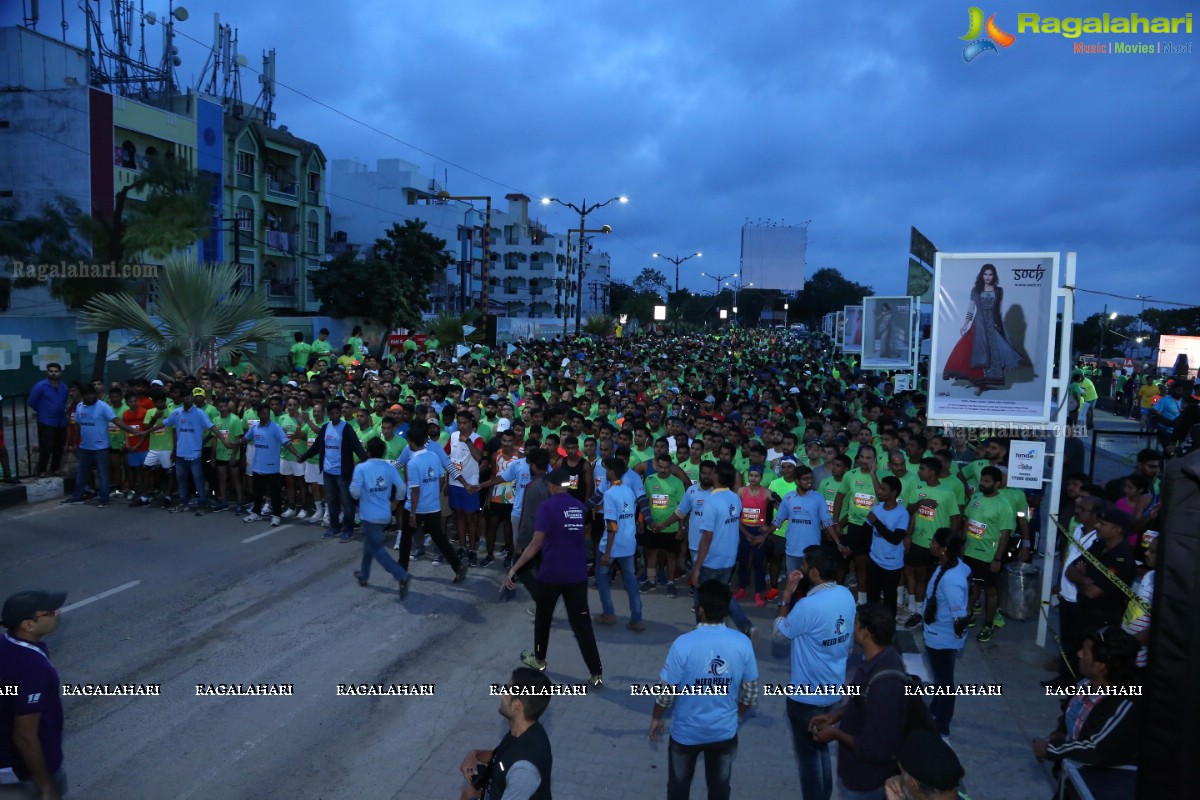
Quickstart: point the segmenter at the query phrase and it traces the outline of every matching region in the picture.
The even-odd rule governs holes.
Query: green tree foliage
[[[263,292],[238,289],[241,268],[230,264],[202,264],[192,257],[180,258],[170,257],[158,276],[155,308],[157,317],[153,319],[129,292],[101,293],[88,302],[79,321],[79,331],[96,332],[127,329],[133,338],[124,351],[126,358],[143,377],[152,378],[181,369],[188,374],[193,374],[215,356],[217,363],[226,364],[233,353],[241,353],[257,372],[266,374],[269,345],[283,343],[285,333],[272,315]]]
[[[431,309],[430,287],[437,275],[446,270],[453,260],[444,250],[447,242],[425,231],[425,222],[418,220],[406,220],[403,224],[397,223],[387,230],[384,237],[376,240],[372,253],[362,260],[351,254],[344,254],[326,263],[311,275],[314,294],[321,302],[323,312],[336,317],[363,316],[383,324],[386,333],[397,327],[415,329],[421,325],[422,313]]]
[[[664,274],[658,269],[647,267],[633,280],[632,288],[639,294],[653,294],[660,299],[669,293],[670,287]]]
[[[1142,316],[1144,327],[1157,333],[1172,335],[1188,335],[1193,336],[1200,335],[1200,307],[1186,307],[1165,309],[1153,308],[1147,308]]]
[[[789,310],[789,318],[812,326],[818,325],[825,314],[840,310],[845,306],[861,304],[863,297],[875,295],[871,287],[848,280],[837,269],[828,267],[817,270],[808,280]]]
[[[1099,357],[1125,356],[1131,347],[1136,347],[1137,336],[1148,334],[1137,332],[1137,316],[1118,315],[1115,321],[1101,311],[1090,316],[1083,321],[1073,324],[1072,347],[1078,353],[1095,355]],[[1100,352],[1102,341],[1104,352]]]

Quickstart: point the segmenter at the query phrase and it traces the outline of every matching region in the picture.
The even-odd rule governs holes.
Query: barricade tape
[[[1146,613],[1150,613],[1150,606],[1127,585],[1106,567],[1077,540],[1060,522],[1058,515],[1049,514],[1050,519],[1054,522],[1061,534],[1067,538],[1070,544],[1074,545],[1081,553],[1082,557],[1090,563],[1115,586],[1141,609]]]
[[[1042,602],[1039,607],[1040,610],[1047,623],[1047,627],[1056,644],[1063,662],[1074,681],[1078,681],[1078,677],[1075,674],[1070,665],[1070,661],[1063,647],[1061,640],[1055,631],[1047,612],[1046,607],[1050,604],[1047,602]]]

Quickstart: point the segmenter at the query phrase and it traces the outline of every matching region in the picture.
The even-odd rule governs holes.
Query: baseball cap
[[[547,484],[562,487],[571,487],[573,475],[566,469],[559,467],[549,472],[546,479]]]
[[[787,456],[782,458],[780,464],[790,464],[795,466],[799,463],[797,459],[791,456]]]
[[[192,395],[195,397],[206,397],[206,393],[204,389],[200,387],[193,388]]]
[[[1110,506],[1101,511],[1098,516],[1099,521],[1120,526],[1122,530],[1129,531],[1132,526],[1132,519],[1130,515],[1124,511],[1114,506]]]
[[[957,788],[965,773],[957,756],[951,747],[937,734],[926,730],[917,730],[909,733],[897,754],[897,759],[902,770],[924,786],[943,792]]]
[[[502,418],[496,422],[495,433],[501,433],[510,429],[512,424],[510,419]]]
[[[24,621],[35,618],[38,612],[54,611],[61,608],[67,596],[67,592],[52,592],[36,589],[23,591],[12,595],[5,600],[0,620],[5,628],[12,628]]]
[[[161,387],[164,386],[163,380],[155,379],[150,382],[150,386],[157,386]]]

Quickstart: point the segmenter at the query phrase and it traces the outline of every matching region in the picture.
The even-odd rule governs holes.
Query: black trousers
[[[890,611],[894,617],[897,612],[897,589],[904,569],[892,570],[884,569],[868,557],[867,568],[867,585],[866,590],[868,602],[882,602]]]
[[[254,513],[261,513],[263,505],[264,496],[269,497],[273,514],[278,515],[282,510],[282,475],[278,473],[265,474],[255,473],[252,478]]]
[[[462,563],[444,531],[441,524],[441,515],[440,511],[417,515],[417,525],[415,529],[411,522],[411,514],[401,511],[404,522],[401,529],[400,551],[398,560],[402,567],[408,569],[413,538],[420,530],[429,535],[455,573],[461,569]]]
[[[537,583],[533,594],[536,603],[534,654],[539,659],[545,661],[553,614],[559,598],[563,599],[569,622],[578,644],[580,652],[591,675],[602,675],[602,666],[589,611],[587,581],[569,584],[549,584]]]
[[[39,454],[35,475],[46,472],[48,464],[51,471],[56,471],[60,469],[66,441],[67,427],[59,427],[42,424],[37,422]]]

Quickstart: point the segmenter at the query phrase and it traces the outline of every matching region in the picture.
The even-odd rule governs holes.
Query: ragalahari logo
[[[969,28],[966,34],[959,38],[968,42],[963,51],[964,60],[969,62],[985,51],[999,52],[997,46],[1007,48],[1014,43],[1015,37],[998,27],[995,21],[995,14],[988,17],[985,26],[983,9],[977,7],[969,7]],[[986,31],[986,36],[980,37]]]

